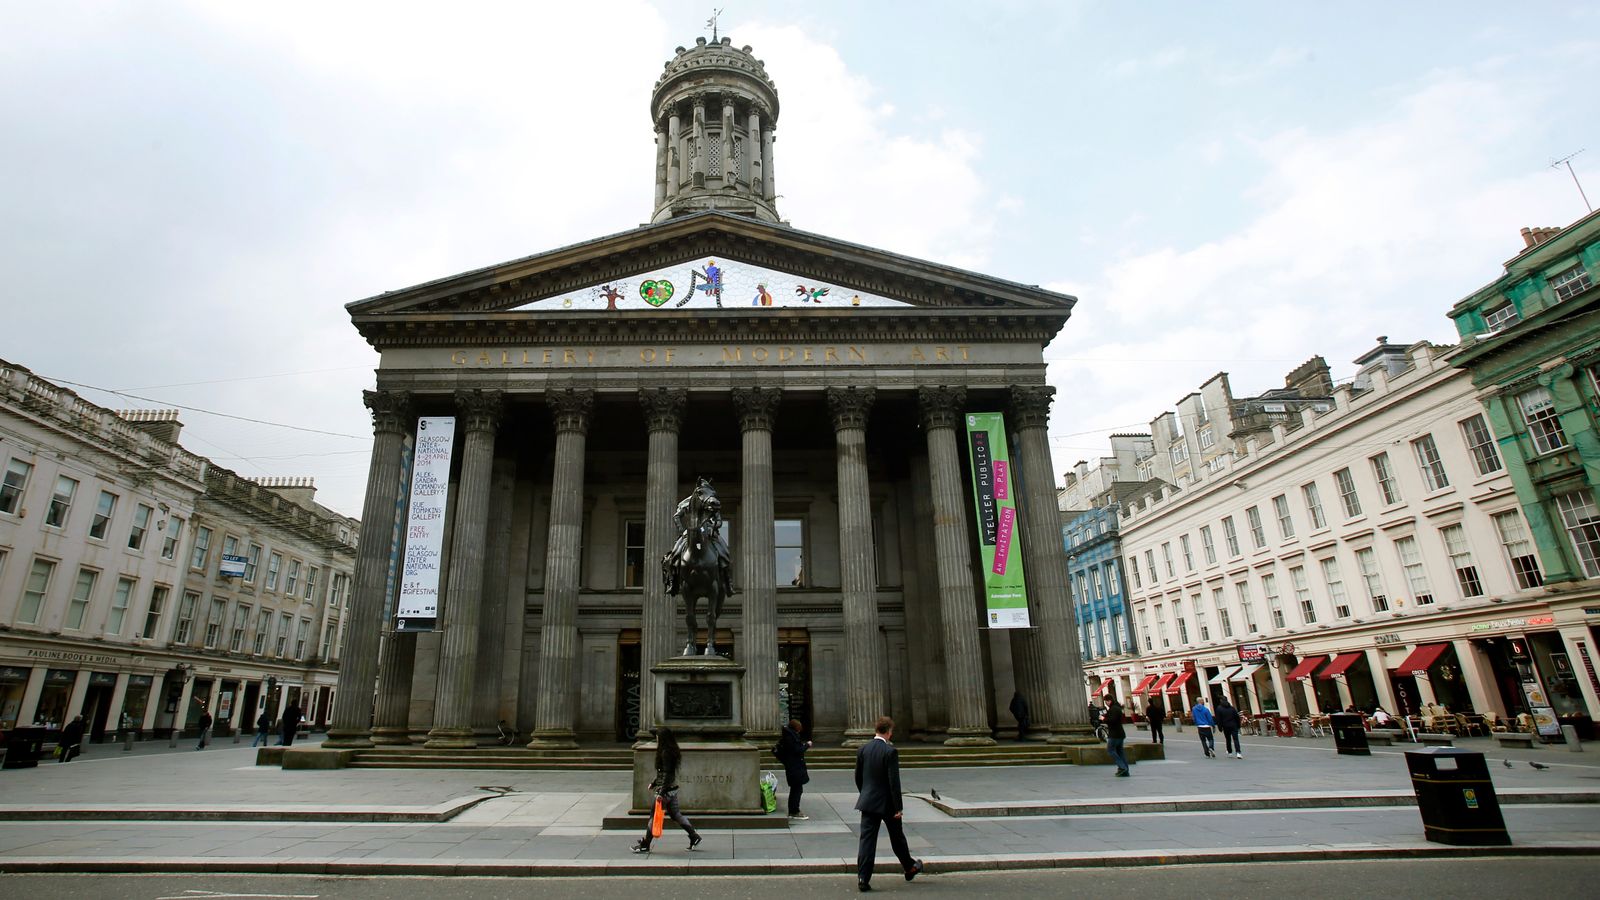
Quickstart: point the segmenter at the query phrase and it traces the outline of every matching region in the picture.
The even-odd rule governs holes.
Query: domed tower
[[[657,144],[654,223],[710,208],[778,223],[773,178],[774,129],[779,107],[775,85],[766,73],[763,62],[753,57],[748,46],[734,50],[728,37],[709,42],[701,36],[692,50],[679,47],[653,89],[651,105]]]

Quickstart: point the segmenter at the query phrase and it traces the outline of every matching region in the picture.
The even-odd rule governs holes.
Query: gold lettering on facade
[[[652,364],[656,362],[657,354],[656,350],[652,348],[645,348],[640,350],[640,362],[648,364]]]
[[[452,364],[460,366],[466,364],[467,358],[466,352],[457,350],[452,352],[450,357]]]
[[[491,364],[492,359],[487,350],[485,350],[480,352],[478,359],[478,364],[485,367]]]
[[[942,361],[950,361],[950,358],[948,348],[944,347],[935,348],[936,359]]]
[[[596,364],[596,352],[592,349],[586,350],[587,363],[592,366]]]
[[[736,347],[730,347],[725,345],[722,349],[722,362],[742,362],[742,348]]]
[[[765,363],[769,357],[769,353],[767,349],[763,347],[757,347],[752,349],[751,356],[752,360]]]
[[[969,345],[956,345],[961,355],[962,361],[969,361]]]
[[[575,350],[568,348],[563,350],[563,364],[575,364],[577,361]]]
[[[501,364],[502,366],[510,364],[509,351],[502,350],[501,355]]]
[[[809,347],[803,348],[802,360],[806,362],[810,362],[814,361],[813,353],[813,349]]]
[[[836,348],[830,346],[830,347],[825,348],[824,362],[839,362]]]
[[[913,361],[926,361],[926,358],[922,351],[919,347],[912,347],[910,359]]]
[[[853,346],[849,348],[849,352],[851,359],[856,361],[865,362],[866,358],[862,350],[857,347]]]
[[[795,357],[795,353],[793,349],[789,347],[780,347],[778,350],[778,362],[787,362],[792,361]]]
[[[552,351],[548,349],[542,350],[542,365],[550,365],[552,361]]]

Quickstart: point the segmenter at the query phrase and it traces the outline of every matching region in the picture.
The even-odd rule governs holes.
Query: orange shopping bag
[[[658,795],[655,799],[650,828],[652,836],[656,838],[662,837],[663,829],[664,812],[662,799]]]

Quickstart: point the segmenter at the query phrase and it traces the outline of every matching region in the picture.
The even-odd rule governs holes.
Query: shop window
[[[1493,516],[1493,519],[1518,588],[1525,590],[1542,586],[1542,574],[1536,554],[1520,512],[1513,510]]]
[[[805,569],[804,520],[796,518],[778,519],[774,522],[775,577],[777,586],[806,587],[808,583]]]

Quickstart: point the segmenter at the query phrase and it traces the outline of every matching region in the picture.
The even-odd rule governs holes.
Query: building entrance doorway
[[[784,628],[779,630],[779,676],[778,681],[780,721],[785,724],[792,719],[800,721],[803,734],[810,735],[813,724],[810,647],[808,630],[801,628]]]
[[[88,736],[92,742],[99,743],[105,741],[107,726],[111,716],[110,703],[117,677],[114,673],[90,672],[89,682],[82,709],[82,714],[89,727]],[[116,723],[110,722],[113,728]]]

